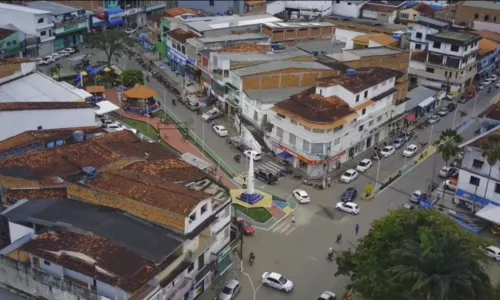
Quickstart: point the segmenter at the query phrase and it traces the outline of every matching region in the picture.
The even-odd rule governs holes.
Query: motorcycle
[[[240,163],[241,159],[241,156],[240,155],[236,155],[235,157],[234,155],[234,160],[238,163]]]

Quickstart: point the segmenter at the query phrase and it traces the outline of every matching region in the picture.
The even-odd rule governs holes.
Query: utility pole
[[[323,161],[323,170],[322,185],[323,189],[325,189],[327,184],[326,182],[327,177],[326,176],[329,168],[330,160],[334,157],[329,154],[332,148],[327,148],[326,152],[328,152],[325,154],[320,156]]]

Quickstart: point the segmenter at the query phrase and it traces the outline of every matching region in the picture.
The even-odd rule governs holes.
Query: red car
[[[246,235],[253,235],[255,231],[255,230],[252,224],[248,223],[247,221],[242,218],[233,218],[233,224],[237,226],[238,229]]]

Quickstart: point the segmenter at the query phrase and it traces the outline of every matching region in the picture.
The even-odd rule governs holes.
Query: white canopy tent
[[[96,109],[95,114],[99,116],[115,111],[119,109],[120,108],[111,102],[109,101],[104,100],[106,101],[101,101],[97,103],[96,104]]]
[[[476,216],[498,225],[500,225],[500,206],[497,206],[492,204],[488,204],[488,205],[480,210],[476,213]]]

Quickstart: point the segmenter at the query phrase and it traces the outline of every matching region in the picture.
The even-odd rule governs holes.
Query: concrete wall
[[[455,18],[459,22],[464,22],[472,24],[475,21],[487,22],[492,23],[500,24],[500,10],[494,10],[483,8],[468,6],[463,5],[458,5]],[[486,21],[485,18],[486,16],[488,16]],[[477,19],[475,18],[477,14]]]
[[[196,1],[178,0],[177,3],[178,7],[198,9],[196,10],[202,10],[211,13],[226,13],[229,11],[236,13],[244,13],[244,1],[220,1],[214,0],[216,1],[202,0]]]
[[[4,256],[0,256],[0,283],[8,287],[16,289],[35,296],[42,297],[48,300],[83,300],[81,299],[95,300],[99,299],[97,294],[77,285],[65,280],[61,280],[50,275],[34,269],[32,269],[28,266],[13,260]]]
[[[300,69],[289,68],[291,69],[287,69],[273,72],[264,73],[256,75],[243,77],[243,90],[269,89],[286,88],[292,87],[311,86],[315,85],[317,79],[333,75],[338,72],[330,70]]]

